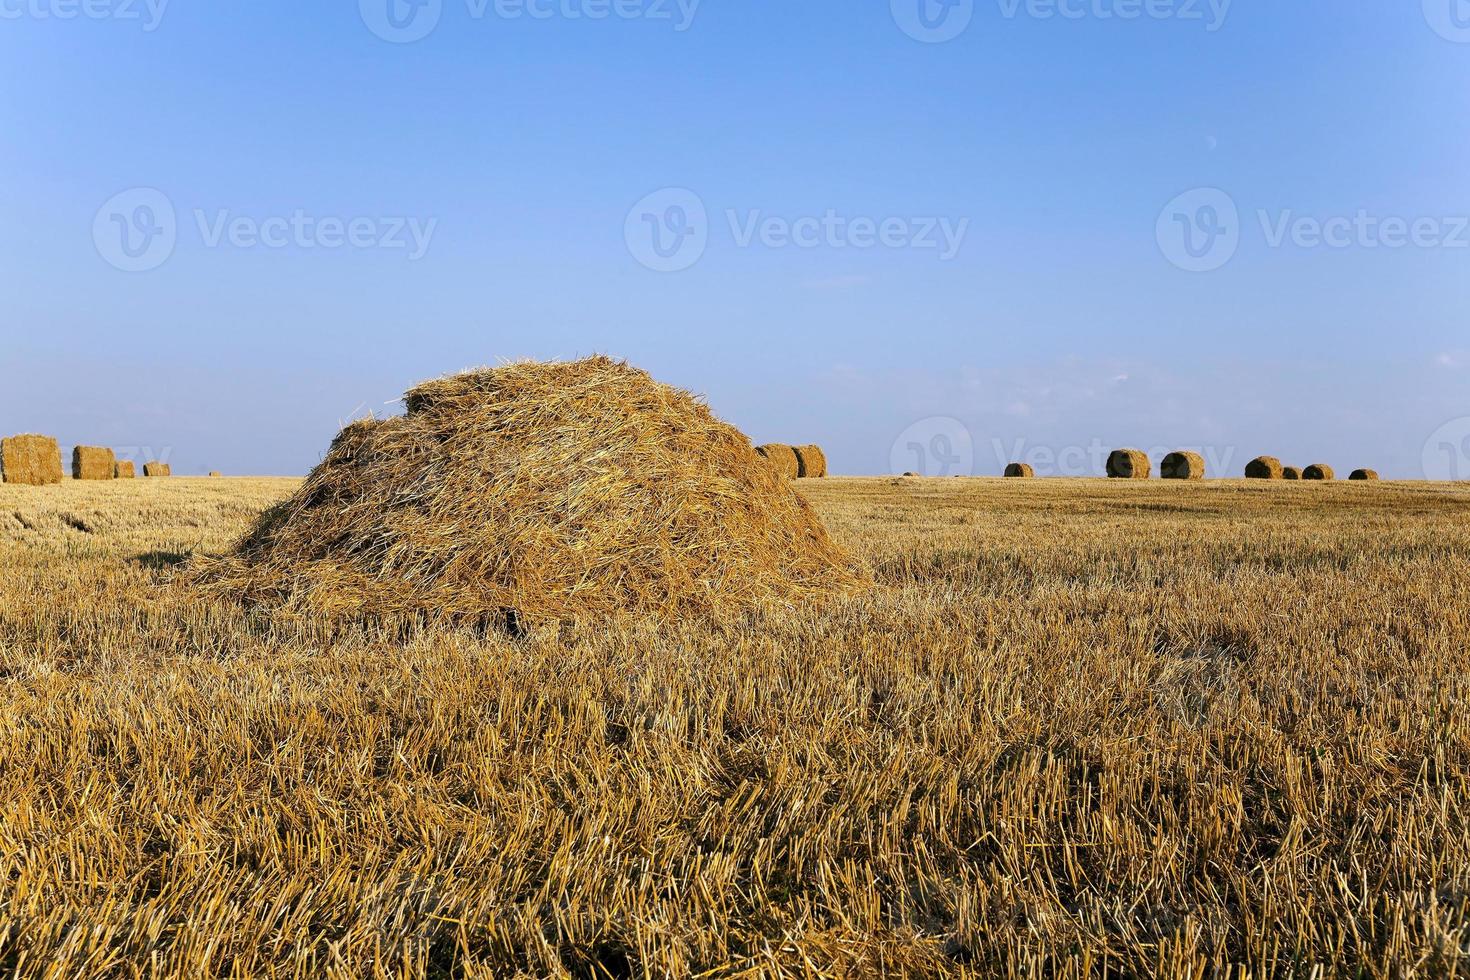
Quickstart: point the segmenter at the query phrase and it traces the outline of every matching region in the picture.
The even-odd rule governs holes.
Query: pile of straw
[[[1007,478],[1019,478],[1028,479],[1036,477],[1034,469],[1030,464],[1016,462],[1008,465],[1005,470],[1004,476]]]
[[[98,447],[76,446],[73,450],[71,467],[73,478],[77,480],[110,480],[115,479],[117,463],[112,449]]]
[[[782,444],[766,444],[756,448],[757,454],[764,458],[783,476],[789,479],[797,479],[800,473],[800,462],[797,453],[790,445]]]
[[[1199,453],[1186,451],[1177,451],[1167,455],[1161,466],[1162,478],[1174,480],[1204,480],[1206,473],[1205,459]]]
[[[1270,456],[1260,456],[1248,463],[1245,472],[1245,476],[1250,479],[1277,480],[1282,479],[1284,475],[1284,467],[1278,458]]]
[[[196,561],[196,579],[206,588],[303,613],[337,618],[472,617],[485,621],[602,619],[622,612],[725,613],[862,587],[869,580],[855,561],[831,540],[813,510],[737,429],[717,419],[701,401],[623,363],[599,357],[570,363],[522,363],[430,381],[407,393],[407,416],[348,425],[295,496],[267,513],[228,558]]]
[[[828,474],[828,464],[824,451],[815,444],[793,447],[798,460],[798,478],[826,478]]]
[[[63,475],[59,445],[56,439],[42,435],[27,434],[8,437],[0,441],[0,480],[6,483],[41,486],[62,483]]]
[[[1303,479],[1311,481],[1331,481],[1335,479],[1335,472],[1331,466],[1326,464],[1313,464],[1303,469]]]
[[[1123,449],[1112,451],[1107,462],[1107,475],[1111,478],[1119,479],[1146,480],[1151,478],[1152,473],[1151,462],[1147,454],[1140,450],[1132,449]]]

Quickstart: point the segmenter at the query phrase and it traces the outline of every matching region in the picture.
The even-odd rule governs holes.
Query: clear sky
[[[839,473],[945,469],[998,474],[1008,458],[1029,458],[1044,472],[1090,471],[1107,447],[1199,448],[1233,476],[1258,452],[1405,477],[1470,475],[1470,7],[1468,0],[865,0],[335,0],[309,3],[130,0],[0,0],[0,428],[169,456],[178,472],[305,473],[351,417],[398,410],[391,400],[419,379],[504,359],[613,353],[695,392],[758,441],[822,442]]]

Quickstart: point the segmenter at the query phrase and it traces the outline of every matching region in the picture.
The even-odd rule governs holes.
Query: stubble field
[[[1457,974],[1470,963],[1470,486],[849,479],[802,484],[836,537],[867,560],[879,585],[870,595],[718,622],[629,620],[604,629],[540,628],[519,639],[429,626],[406,634],[334,628],[198,597],[178,574],[187,554],[222,552],[261,510],[292,492],[294,480],[169,480],[0,488],[0,971],[25,976],[635,976],[1024,974],[1210,976],[1243,964],[1256,976]]]

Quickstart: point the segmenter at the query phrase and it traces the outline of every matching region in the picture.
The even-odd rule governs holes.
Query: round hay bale
[[[1161,466],[1161,475],[1164,479],[1181,480],[1204,480],[1206,473],[1205,460],[1201,454],[1188,451],[1177,451],[1166,456]]]
[[[130,460],[124,461],[119,460],[114,465],[114,479],[136,479],[136,467],[134,462]]]
[[[414,623],[425,618],[507,625],[605,620],[630,613],[655,616],[732,615],[865,588],[872,582],[862,567],[832,540],[808,502],[752,446],[745,435],[717,418],[695,395],[660,384],[644,372],[603,356],[570,363],[518,363],[434,381],[409,393],[410,415],[350,425],[294,497],[269,511],[229,557],[194,559],[189,573],[205,592],[324,619]]]
[[[798,459],[798,478],[826,478],[828,474],[828,466],[825,454],[821,448],[815,445],[805,445],[793,447]]]
[[[1282,478],[1291,481],[1300,481],[1303,477],[1301,468],[1291,466],[1287,466],[1282,468]]]
[[[219,471],[210,471],[208,475],[211,478],[222,478],[222,473]]]
[[[1151,462],[1147,454],[1140,450],[1132,449],[1121,449],[1112,451],[1107,462],[1107,474],[1110,478],[1119,479],[1144,480],[1150,479],[1152,474]]]
[[[1310,465],[1303,470],[1303,479],[1310,481],[1330,481],[1335,480],[1335,472],[1331,466],[1319,463]]]
[[[1365,482],[1366,481],[1379,481],[1380,477],[1377,471],[1369,469],[1357,469],[1351,473],[1349,479],[1353,481]]]
[[[1279,459],[1271,456],[1260,456],[1248,463],[1245,472],[1245,476],[1250,479],[1276,480],[1283,479],[1284,469]]]
[[[920,474],[910,471],[903,474],[903,478],[919,478]]]
[[[1007,478],[1015,478],[1028,479],[1036,477],[1034,469],[1030,464],[1015,462],[1008,465],[1005,470],[1004,476]]]
[[[789,479],[797,479],[800,472],[800,460],[794,448],[785,444],[766,444],[756,448],[756,453],[768,461],[780,474]]]
[[[73,479],[95,481],[115,479],[116,458],[111,449],[98,447],[76,446],[73,450],[71,468]]]
[[[154,478],[171,477],[171,465],[155,461],[151,461],[144,464],[144,476],[148,478]]]

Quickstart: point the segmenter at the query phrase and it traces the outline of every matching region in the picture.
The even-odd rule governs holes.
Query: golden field
[[[314,977],[1064,975],[1449,976],[1470,966],[1470,486],[844,479],[801,484],[837,538],[870,565],[879,586],[867,596],[719,622],[628,620],[608,629],[539,629],[522,639],[427,627],[408,634],[344,630],[199,597],[177,575],[187,554],[221,552],[297,481],[176,479],[0,488],[0,972],[23,976]]]

